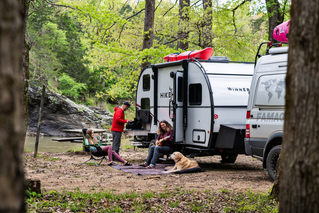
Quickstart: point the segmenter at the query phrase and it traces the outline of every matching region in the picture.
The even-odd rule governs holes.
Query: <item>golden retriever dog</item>
[[[192,160],[190,160],[183,155],[183,154],[179,152],[175,152],[170,155],[170,156],[174,161],[175,162],[175,166],[172,168],[168,170],[163,172],[164,173],[171,173],[187,169],[196,168],[194,167],[199,167],[198,163],[196,161]]]

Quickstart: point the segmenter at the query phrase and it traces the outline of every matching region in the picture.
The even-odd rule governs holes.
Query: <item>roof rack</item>
[[[269,54],[277,54],[288,53],[288,47],[279,47],[277,48],[272,48],[269,50]]]

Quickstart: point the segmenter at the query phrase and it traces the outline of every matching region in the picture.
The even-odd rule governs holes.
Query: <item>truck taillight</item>
[[[246,124],[246,135],[245,133],[246,137],[246,138],[250,138],[250,125],[248,124]]]
[[[247,119],[249,119],[251,114],[251,112],[249,111],[247,111],[246,116]]]

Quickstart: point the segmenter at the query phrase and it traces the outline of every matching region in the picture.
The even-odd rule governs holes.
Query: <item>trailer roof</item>
[[[253,75],[254,69],[254,64],[240,63],[209,63],[201,62],[201,64],[204,68],[205,69],[207,74],[224,74],[228,75],[229,74],[248,75]]]
[[[230,75],[228,74],[237,75],[253,75],[254,69],[254,63],[244,62],[221,62],[202,61],[198,61],[194,62],[188,62],[202,65],[204,69],[205,69],[207,74],[221,74]],[[157,68],[161,68],[174,66],[178,66],[182,65],[182,61],[175,61],[173,62],[168,62],[157,64],[152,65],[152,67]]]

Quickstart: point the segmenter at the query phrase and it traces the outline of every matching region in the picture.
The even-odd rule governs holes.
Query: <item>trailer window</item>
[[[145,109],[149,110],[150,108],[150,99],[148,98],[142,98],[141,101],[141,109]]]
[[[178,77],[178,93],[177,91],[178,97],[178,102],[182,102],[183,100],[183,77]]]
[[[265,75],[260,77],[256,88],[255,103],[255,105],[262,106],[270,106],[268,105],[277,106],[284,106],[285,104],[285,74],[276,74],[274,75]]]
[[[201,105],[202,101],[202,85],[200,84],[190,84],[189,87],[189,104],[192,105]]]
[[[150,76],[148,73],[147,75],[143,75],[143,91],[149,91],[150,89]]]

